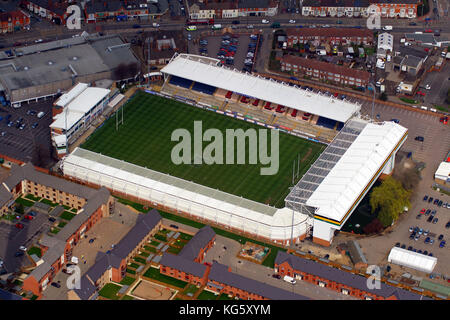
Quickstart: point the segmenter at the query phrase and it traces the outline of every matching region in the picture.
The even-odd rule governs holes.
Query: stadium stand
[[[322,126],[327,128],[334,129],[335,125],[336,127],[336,122],[337,121],[333,120],[323,117],[319,117],[317,123],[315,123],[319,126]]]
[[[204,93],[209,95],[213,95],[215,92],[217,88],[212,86],[197,82],[195,82],[194,86],[192,87],[192,91],[193,90]]]
[[[169,83],[174,85],[189,89],[191,86],[193,82],[193,81],[182,78],[175,76],[171,76]]]

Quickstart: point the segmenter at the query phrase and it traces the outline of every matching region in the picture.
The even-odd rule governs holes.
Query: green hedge
[[[15,202],[21,204],[26,207],[32,207],[34,204],[34,202],[20,197],[16,199]]]

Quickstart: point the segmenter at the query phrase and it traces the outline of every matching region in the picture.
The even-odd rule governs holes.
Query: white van
[[[385,31],[393,30],[393,26],[387,25],[388,26],[385,26],[381,29]]]
[[[42,111],[38,113],[37,116],[39,119],[43,117],[45,114],[45,112],[42,112]]]
[[[287,276],[284,276],[283,280],[290,283],[295,284],[296,282],[296,280],[292,277],[285,275]]]

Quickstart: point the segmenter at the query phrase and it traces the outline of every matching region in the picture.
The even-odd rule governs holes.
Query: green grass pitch
[[[116,120],[113,116],[80,147],[96,152],[165,173],[252,200],[280,208],[284,207],[284,199],[288,194],[292,181],[293,162],[300,156],[300,170],[299,179],[324,149],[323,145],[315,143],[281,132],[279,143],[279,170],[276,175],[266,176],[260,175],[260,168],[268,166],[263,164],[206,165],[190,165],[186,164],[176,165],[171,162],[171,150],[179,142],[171,140],[171,135],[174,130],[180,128],[185,128],[193,134],[194,121],[202,120],[203,132],[209,128],[217,128],[223,132],[227,129],[235,129],[262,128],[256,125],[209,111],[193,107],[180,102],[156,96],[143,92],[138,92],[124,107],[124,122],[116,132]],[[203,142],[205,147],[210,142]]]

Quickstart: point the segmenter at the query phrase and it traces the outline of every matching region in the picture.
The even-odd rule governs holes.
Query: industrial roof
[[[359,196],[363,193],[384,166],[386,162],[394,151],[399,148],[406,138],[407,134],[407,129],[391,121],[380,123],[368,123],[354,141],[348,148],[314,192],[306,202],[307,205],[318,208],[314,214],[324,217],[329,218],[342,224],[347,215],[352,209]]]
[[[241,72],[224,67],[218,66],[219,60],[215,59],[202,59],[194,55],[184,54],[177,54],[172,59],[160,72],[188,79],[245,95],[292,108],[342,122],[345,122],[355,114],[360,111],[360,105],[318,94],[284,84],[277,81]]]
[[[429,273],[432,272],[437,262],[437,258],[400,248],[396,247],[393,247],[390,252],[388,258],[389,262],[404,266],[411,268]]]
[[[49,126],[52,128],[61,128],[65,130],[69,129],[83,117],[88,112],[107,96],[111,90],[102,88],[94,87],[87,87],[82,90],[77,86],[73,89],[78,95],[71,94],[72,89],[67,95],[62,102],[66,105],[63,112],[58,114],[54,117],[55,121]],[[66,101],[71,97],[73,98],[67,105]]]

